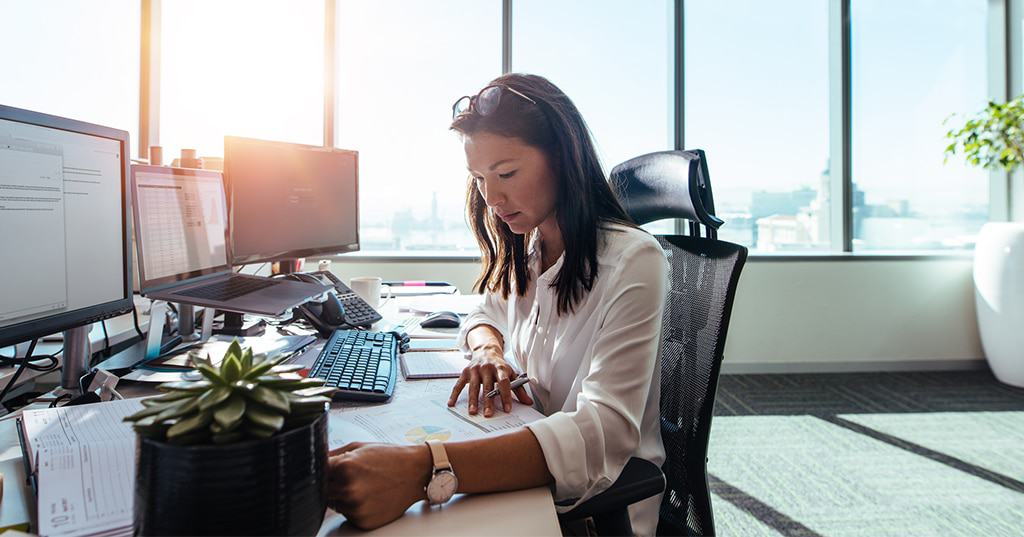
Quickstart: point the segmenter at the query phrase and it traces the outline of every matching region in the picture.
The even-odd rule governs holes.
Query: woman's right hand
[[[468,406],[469,414],[475,415],[479,408],[479,399],[483,399],[484,417],[492,417],[495,398],[483,397],[497,386],[504,411],[511,412],[513,391],[509,384],[516,375],[515,370],[504,360],[502,350],[499,345],[488,343],[474,348],[469,363],[463,370],[450,395],[448,406],[454,407],[463,389],[468,386],[469,401]],[[519,401],[532,406],[533,402],[528,394],[525,386],[519,386],[514,392]]]

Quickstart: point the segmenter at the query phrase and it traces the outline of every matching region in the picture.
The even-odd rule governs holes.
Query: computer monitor
[[[0,348],[84,325],[131,311],[133,305],[128,211],[129,137],[126,131],[0,105],[0,297]]]
[[[355,251],[359,249],[358,216],[358,152],[332,148],[268,141],[228,136],[225,140],[224,170],[228,199],[232,262],[237,265]]]

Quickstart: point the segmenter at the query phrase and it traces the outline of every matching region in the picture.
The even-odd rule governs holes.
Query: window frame
[[[851,0],[829,0],[829,132],[831,189],[830,226],[830,251],[794,254],[751,251],[751,257],[770,261],[847,260],[895,260],[964,257],[970,254],[954,250],[931,250],[919,252],[855,252],[852,247],[853,237],[851,151],[852,142],[851,119]],[[141,17],[138,155],[148,155],[148,146],[159,145],[161,0],[141,0]],[[1021,0],[988,0],[987,60],[988,92],[992,99],[1005,100],[1010,91],[1011,68],[1009,48],[1014,35],[1010,27],[1010,2],[1015,12],[1020,6]],[[323,145],[333,147],[335,141],[337,60],[335,16],[339,0],[324,0],[324,60]],[[685,149],[685,137],[684,0],[673,0],[673,93],[674,107],[673,125],[674,149]],[[1010,175],[1001,170],[989,171],[989,222],[1010,221],[1012,214]],[[480,256],[454,255],[438,252],[361,252],[345,256],[362,261],[477,261]],[[502,0],[502,72],[509,72],[512,62],[513,0]],[[675,233],[684,233],[687,225],[683,220],[676,220]]]

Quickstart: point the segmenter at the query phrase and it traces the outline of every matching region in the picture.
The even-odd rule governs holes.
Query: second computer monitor
[[[232,262],[236,265],[355,251],[359,249],[358,219],[358,153],[354,151],[226,136],[224,170],[228,199]]]

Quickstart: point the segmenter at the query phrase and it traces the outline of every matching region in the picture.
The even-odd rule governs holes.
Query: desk
[[[497,520],[516,524],[507,533],[526,535],[561,535],[550,491],[546,486],[532,489],[503,493],[472,495],[458,495],[442,508],[431,508],[421,501],[413,505],[402,518],[371,532],[364,532],[346,523],[342,515],[328,510],[319,535],[476,535],[492,531]],[[24,481],[24,469],[21,465],[19,444],[13,419],[0,420],[0,467],[11,472],[5,480],[4,510],[0,511],[0,523],[23,521],[34,516],[35,504],[31,490]],[[400,374],[394,397],[401,397],[403,392],[442,391],[450,390],[452,379],[404,381]],[[295,360],[302,363],[311,363],[316,357],[322,344],[321,340]],[[386,320],[393,321],[400,314],[394,300],[380,308]],[[121,391],[127,396],[141,396],[152,392],[152,388],[135,384]],[[18,496],[22,501],[21,508],[6,509],[10,505],[17,505],[10,496]],[[353,403],[335,403],[349,405]]]

